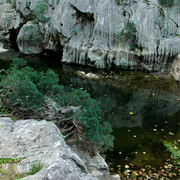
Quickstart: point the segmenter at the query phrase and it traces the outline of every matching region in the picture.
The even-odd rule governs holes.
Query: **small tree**
[[[174,0],[158,0],[161,6],[166,7],[170,7],[174,6]]]

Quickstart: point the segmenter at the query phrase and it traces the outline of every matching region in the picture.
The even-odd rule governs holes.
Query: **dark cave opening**
[[[16,51],[17,53],[19,50],[17,43],[16,44],[17,34],[18,34],[16,29],[12,28],[14,29],[10,29],[9,31],[10,37],[9,36],[10,43],[10,47]]]
[[[61,65],[61,63],[63,52],[63,47],[61,46],[59,46],[58,50],[45,49],[42,53],[39,54],[39,58],[46,62],[47,64],[51,64],[52,67],[52,65],[54,66]]]

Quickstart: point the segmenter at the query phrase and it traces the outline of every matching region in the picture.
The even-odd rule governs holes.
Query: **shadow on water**
[[[67,87],[82,88],[90,93],[92,97],[96,99],[99,102],[102,109],[102,118],[113,126],[113,134],[115,137],[114,148],[106,153],[106,159],[109,163],[111,168],[109,169],[113,172],[124,171],[127,164],[131,164],[136,169],[148,167],[157,168],[164,165],[165,161],[169,158],[169,156],[162,144],[161,140],[165,140],[172,141],[180,139],[180,85],[175,82],[167,80],[163,80],[149,74],[138,72],[128,72],[124,71],[110,72],[95,70],[89,68],[70,66],[66,65],[60,66],[53,66],[50,64],[45,63],[39,60],[32,61],[28,61],[28,64],[39,70],[46,70],[51,67],[55,72],[59,74],[61,84],[63,84]],[[87,72],[92,71],[99,76],[99,80],[91,80],[86,78],[78,77],[76,71],[81,70]],[[7,67],[6,63],[4,63],[3,67]],[[2,66],[2,61],[0,65]]]

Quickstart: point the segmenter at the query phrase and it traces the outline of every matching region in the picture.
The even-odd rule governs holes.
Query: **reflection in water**
[[[165,161],[169,158],[169,153],[167,153],[161,142],[162,139],[172,141],[180,138],[179,130],[180,116],[180,105],[179,100],[180,94],[180,88],[179,84],[170,81],[158,79],[148,74],[129,72],[122,72],[117,79],[108,79],[90,80],[77,77],[75,72],[80,69],[73,69],[68,66],[64,66],[65,73],[69,78],[67,84],[71,84],[73,87],[86,89],[100,104],[102,108],[102,118],[112,124],[113,130],[113,134],[115,137],[114,145],[115,143],[114,150],[106,152],[107,159],[115,170],[118,170],[120,164],[122,168],[127,164],[133,164],[137,169],[148,166],[157,168],[164,165]],[[103,72],[96,72],[99,76],[103,76]],[[175,135],[171,136],[170,132]]]

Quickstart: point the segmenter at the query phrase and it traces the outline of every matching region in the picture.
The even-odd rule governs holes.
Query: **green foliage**
[[[71,112],[65,116],[70,116],[74,113],[74,118],[73,121],[77,122],[81,126],[83,130],[82,136],[86,140],[91,141],[95,144],[102,150],[107,150],[113,146],[113,141],[114,137],[110,134],[112,130],[109,123],[104,122],[99,118],[101,111],[98,104],[95,100],[90,97],[90,94],[85,91],[73,89],[70,92],[65,90],[63,86],[58,84],[59,80],[58,75],[53,72],[51,69],[46,72],[36,72],[33,68],[26,66],[26,62],[22,59],[15,59],[11,67],[7,72],[6,75],[1,76],[0,87],[2,87],[0,98],[2,108],[7,108],[7,107],[13,111],[17,110],[19,108],[30,108],[34,110],[37,114],[45,110],[45,105],[47,97],[51,99],[61,107],[66,107],[70,106],[77,107],[81,107],[75,112]],[[60,112],[53,111],[57,116],[61,116]]]
[[[74,35],[78,35],[77,34],[79,30],[78,28],[74,28],[72,31],[73,36]]]
[[[54,93],[61,93],[63,89],[63,86],[58,85],[58,77],[52,70],[48,70],[46,73],[42,72],[38,72],[31,68],[27,66],[25,61],[21,59],[14,59],[13,62],[12,67],[7,71],[8,75],[3,75],[0,84],[3,87],[2,92],[0,96],[1,102],[4,102],[3,106],[7,107],[7,105],[10,109],[15,110],[20,107],[23,108],[35,108],[38,113],[38,110],[43,110],[43,105],[45,102],[45,95],[51,96]]]
[[[23,158],[0,158],[0,174],[4,174],[6,172],[1,169],[2,164],[9,163],[16,163],[20,162]]]
[[[96,144],[101,150],[101,151],[105,151],[114,145],[113,144],[114,137],[110,134],[112,131],[110,124],[101,120],[99,120],[99,118],[101,111],[99,107],[99,105],[95,100],[90,97],[90,94],[85,91],[80,90],[72,89],[72,91],[66,95],[63,99],[64,105],[67,105],[71,101],[70,105],[77,106],[81,106],[81,110],[78,114],[78,120],[81,124],[84,130],[84,137],[86,140],[90,140]]]
[[[39,162],[34,162],[31,166],[28,172],[27,171],[27,175],[33,175],[40,171],[43,167],[41,163]]]
[[[115,3],[118,5],[122,5],[123,1],[124,0],[115,0]]]
[[[0,158],[0,164],[9,163],[16,163],[20,162],[23,158]]]
[[[26,108],[37,108],[41,106],[44,102],[44,98],[42,93],[38,90],[35,84],[33,83],[32,78],[34,76],[38,73],[33,71],[31,68],[27,67],[21,68],[21,67],[22,60],[20,60],[20,64],[17,64],[17,59],[16,59],[13,64],[11,69],[8,70],[8,75],[6,75],[2,76],[2,81],[1,79],[0,86],[2,86],[3,87],[2,92],[0,96],[1,100],[1,102],[4,102],[4,107],[8,106],[13,110],[17,110],[15,109],[19,107]]]
[[[50,19],[46,17],[45,14],[47,10],[47,5],[44,1],[43,3],[43,0],[38,0],[35,5],[35,10],[34,8],[33,13],[38,19],[39,20],[43,22],[46,22]]]
[[[131,48],[133,51],[138,50],[141,52],[143,51],[143,47],[139,46],[136,44],[135,44],[131,46]]]
[[[163,140],[163,144],[166,148],[168,152],[169,151],[176,160],[179,164],[180,162],[180,150],[177,146],[177,145],[170,142],[164,141]]]
[[[166,7],[170,7],[174,6],[174,0],[158,0],[161,6]]]
[[[117,35],[116,34],[117,41],[127,41],[129,39],[134,39],[136,34],[136,26],[134,22],[132,21],[128,21],[127,23]]]
[[[61,135],[61,136],[64,140],[65,138],[65,134],[64,136],[62,132]]]

